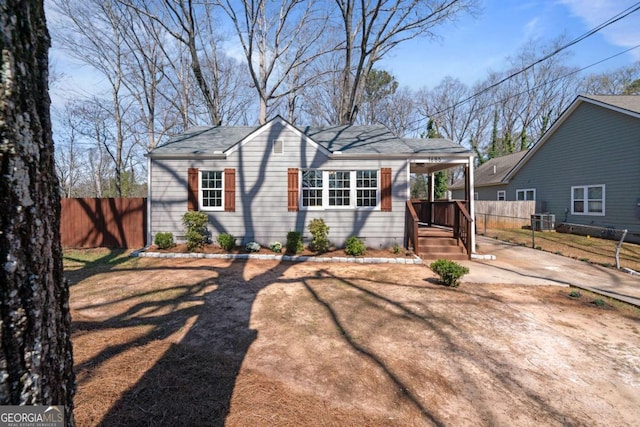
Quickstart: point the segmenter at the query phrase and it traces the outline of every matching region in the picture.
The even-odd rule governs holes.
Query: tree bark
[[[64,405],[66,425],[74,425],[72,400],[75,389],[73,369],[68,287],[63,278],[62,257],[59,229],[60,201],[58,182],[55,173],[48,90],[48,52],[50,40],[46,25],[42,1],[0,0],[0,51],[3,59],[0,74],[0,205],[0,314],[0,378],[0,405]]]

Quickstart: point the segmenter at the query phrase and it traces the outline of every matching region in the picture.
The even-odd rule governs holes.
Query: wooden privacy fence
[[[536,205],[536,201],[495,201],[477,200],[475,204],[476,229],[478,233],[488,228],[497,228],[501,229],[510,228],[518,228],[531,225],[531,215],[535,213]]]
[[[87,248],[98,247],[121,248],[143,248],[145,244],[147,226],[146,203],[146,198],[62,198],[61,203],[61,239],[63,248]]]

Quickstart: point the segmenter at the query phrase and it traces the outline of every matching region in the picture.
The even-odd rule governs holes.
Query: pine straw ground
[[[90,251],[66,255],[67,275],[71,283],[74,353],[78,387],[75,403],[77,426],[130,426],[281,426],[564,425],[640,425],[640,359],[640,311],[609,301],[604,308],[595,305],[592,294],[572,299],[568,288],[464,284],[454,290],[440,285],[426,266],[298,263],[193,259],[128,259],[124,253]]]

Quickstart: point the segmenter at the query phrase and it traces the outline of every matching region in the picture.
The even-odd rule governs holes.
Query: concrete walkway
[[[617,299],[640,307],[640,275],[633,275],[611,268],[600,267],[574,259],[508,243],[489,238],[477,236],[478,255],[495,255],[495,260],[477,259],[459,262],[470,268],[470,273],[462,278],[462,282],[471,283],[493,283],[516,284],[573,286]]]

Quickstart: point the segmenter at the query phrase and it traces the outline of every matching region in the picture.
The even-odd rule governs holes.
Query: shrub
[[[301,232],[295,231],[291,231],[287,233],[286,248],[286,254],[295,254],[303,251],[304,247],[302,241],[302,236]]]
[[[175,246],[173,233],[169,232],[160,232],[156,234],[154,241],[155,245],[160,249],[167,249]]]
[[[329,247],[328,233],[330,228],[325,224],[324,220],[315,218],[309,224],[309,230],[312,236],[311,249],[315,251],[320,253],[328,251]]]
[[[392,248],[393,253],[396,255],[400,254],[401,250],[401,247],[396,243],[395,242]]]
[[[569,293],[569,297],[574,298],[580,298],[582,296],[581,292],[577,291],[578,290],[574,290]]]
[[[469,269],[451,260],[439,259],[430,264],[430,269],[440,277],[440,280],[448,286],[457,287],[459,284],[459,279],[469,272]]]
[[[282,248],[282,244],[280,242],[276,241],[270,245],[271,252],[272,251],[277,253],[281,253]]]
[[[345,246],[345,251],[347,255],[354,256],[360,256],[364,254],[366,250],[365,244],[362,240],[355,236],[351,236],[346,239]]]
[[[257,252],[260,250],[261,246],[256,242],[250,242],[246,244],[245,248],[247,252]]]
[[[228,233],[222,233],[218,236],[217,241],[221,248],[227,251],[232,251],[235,247],[235,237],[232,235]]]
[[[182,221],[186,229],[185,237],[188,251],[192,251],[198,249],[204,246],[208,239],[208,228],[207,230],[208,217],[206,213],[197,211],[190,211],[183,214]]]

